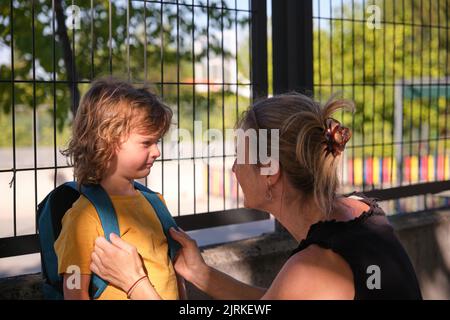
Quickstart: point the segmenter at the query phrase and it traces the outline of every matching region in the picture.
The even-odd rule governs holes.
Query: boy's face
[[[116,154],[117,173],[130,179],[139,179],[148,176],[155,160],[161,155],[158,146],[158,136],[154,136],[136,132],[132,132],[128,138],[120,147]]]

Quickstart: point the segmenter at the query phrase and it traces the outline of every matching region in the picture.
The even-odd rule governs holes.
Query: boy
[[[154,162],[160,155],[157,143],[169,128],[173,112],[154,95],[144,89],[138,89],[127,83],[111,79],[101,79],[94,82],[82,99],[73,124],[73,133],[67,149],[61,152],[72,160],[77,184],[100,184],[108,194],[116,211],[120,230],[120,237],[136,246],[142,258],[148,277],[162,299],[177,299],[185,294],[177,289],[185,288],[181,282],[177,284],[177,277],[168,254],[168,244],[161,225],[153,208],[141,193],[134,189],[134,180],[146,177],[150,172]],[[66,213],[62,221],[62,230],[54,245],[58,260],[58,272],[64,275],[64,299],[89,299],[90,268],[91,256],[96,238],[104,235],[101,223],[94,206],[82,195]],[[67,285],[67,271],[70,266],[77,266],[81,274],[81,287],[73,289]],[[127,299],[127,293],[109,284],[98,299]]]

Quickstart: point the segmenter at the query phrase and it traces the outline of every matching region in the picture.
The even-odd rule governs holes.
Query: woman
[[[383,211],[373,199],[337,196],[339,184],[337,169],[341,154],[351,136],[351,131],[330,116],[340,109],[353,109],[353,104],[345,100],[331,100],[323,106],[306,96],[296,93],[277,96],[257,102],[244,115],[237,127],[243,129],[279,129],[279,143],[278,170],[267,175],[260,175],[260,168],[269,165],[245,163],[233,165],[233,170],[244,194],[244,206],[270,212],[300,244],[284,265],[269,288],[258,288],[243,283],[207,265],[204,261],[195,242],[184,231],[171,229],[171,236],[182,245],[174,266],[176,271],[199,289],[216,299],[421,299],[421,293],[412,264],[389,223]],[[159,297],[144,273],[137,250],[118,237],[112,237],[112,243],[98,237],[92,257],[91,270],[125,291],[131,292],[131,299],[155,299]],[[250,148],[246,145],[246,160],[250,155]]]

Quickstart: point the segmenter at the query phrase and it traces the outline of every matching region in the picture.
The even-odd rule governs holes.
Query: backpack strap
[[[45,299],[56,300],[64,299],[63,293],[63,278],[58,272],[58,259],[54,247],[54,243],[60,232],[60,226],[54,225],[60,223],[54,219],[61,219],[60,210],[66,211],[68,208],[61,208],[58,199],[62,194],[66,194],[66,191],[75,191],[67,195],[64,201],[74,201],[79,197],[79,193],[73,183],[64,183],[49,193],[38,205],[37,211],[38,219],[41,260],[42,272],[45,280],[42,285],[43,295]]]
[[[51,192],[41,203],[46,203],[42,209],[39,219],[39,236],[40,240],[41,248],[45,270],[46,275],[50,284],[55,285],[61,281],[61,277],[58,273],[58,262],[56,254],[54,248],[55,237],[52,223],[50,199],[52,194]]]
[[[169,250],[169,255],[172,260],[173,261],[178,251],[181,247],[179,243],[170,236],[169,230],[172,226],[173,228],[178,229],[175,221],[169,211],[166,205],[161,200],[156,192],[152,191],[138,182],[135,182],[135,188],[139,190],[150,203],[154,209],[159,219],[168,242]]]
[[[95,208],[100,219],[106,240],[110,241],[110,234],[114,233],[120,237],[120,231],[116,214],[112,203],[106,191],[99,185],[88,185],[90,186],[81,185],[81,194],[89,200]],[[109,284],[97,275],[93,273],[92,278],[92,282],[96,288],[95,292],[93,294],[93,298],[97,299]],[[78,191],[76,182],[69,182],[69,185]]]

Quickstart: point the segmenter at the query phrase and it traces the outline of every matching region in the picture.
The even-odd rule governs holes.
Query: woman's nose
[[[232,172],[235,173],[236,167],[236,160],[235,158],[232,168]]]

